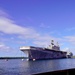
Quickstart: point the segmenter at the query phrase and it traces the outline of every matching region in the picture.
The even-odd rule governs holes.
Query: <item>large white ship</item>
[[[50,44],[48,48],[37,47],[29,46],[24,46],[20,47],[20,50],[24,52],[27,56],[29,60],[33,60],[44,59],[52,59],[65,58],[69,58],[67,57],[71,58],[73,54],[70,52],[69,53],[65,51],[61,51],[59,45],[57,44],[58,45],[54,45],[54,42],[55,41],[51,40],[51,46]]]

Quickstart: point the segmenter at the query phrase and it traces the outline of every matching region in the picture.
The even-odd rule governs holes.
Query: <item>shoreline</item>
[[[0,57],[0,59],[27,59],[27,57]]]
[[[0,57],[0,59],[27,59],[29,57]],[[72,58],[73,60],[75,57],[74,55]]]

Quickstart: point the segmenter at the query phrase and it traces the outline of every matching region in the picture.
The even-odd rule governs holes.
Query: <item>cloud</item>
[[[0,31],[8,34],[24,34],[24,32],[30,32],[28,30],[30,29],[19,27],[21,26],[16,25],[13,21],[9,19],[4,17],[0,17]]]
[[[39,46],[49,47],[47,46],[51,44],[51,40],[54,40],[54,44],[56,45],[57,41],[61,39],[57,38],[51,36],[47,34],[48,35],[44,35],[37,37],[33,43]]]
[[[6,44],[0,44],[0,51],[5,51],[9,52],[8,51],[12,49],[10,47],[5,45]]]
[[[25,27],[22,27],[22,26],[15,23],[16,22],[10,19],[8,14],[2,10],[0,10],[0,32],[7,34],[15,34],[20,35],[26,38],[34,38],[40,34],[37,34],[37,33],[34,29],[30,27],[31,28],[27,27],[29,28]]]
[[[75,36],[66,36],[64,37],[67,42],[71,42],[69,43],[75,44]]]
[[[0,19],[0,32],[5,33],[3,34],[14,35],[18,35],[16,36],[21,39],[25,39],[29,40],[27,39],[31,40],[29,39],[33,40],[33,44],[39,45],[43,45],[50,44],[50,40],[52,40],[52,39],[57,41],[58,39],[59,38],[55,38],[49,35],[50,34],[44,35],[44,33],[42,33],[42,35],[39,33],[34,29],[30,27],[24,27],[21,25],[16,24],[18,23],[14,23],[16,22],[12,20],[5,16],[2,16],[1,14]],[[49,28],[49,26],[47,27],[46,25],[42,24],[41,25],[43,27],[45,27]],[[1,11],[1,13],[5,13],[3,12]],[[12,37],[11,41],[13,39]],[[20,41],[19,43],[21,43]]]
[[[0,8],[0,17],[3,16],[1,17],[6,17],[9,18],[7,17],[11,18],[10,15],[8,15],[5,11],[5,10]]]
[[[17,24],[12,20],[8,18],[3,16],[4,17],[0,16],[0,32],[7,34],[14,34],[18,35],[19,38],[29,38],[39,40],[47,40],[51,38],[50,36],[42,36],[34,29],[30,27],[31,28],[27,27],[29,28],[25,27],[22,27],[22,25],[19,25]],[[4,13],[4,12],[3,11],[3,13]]]
[[[64,38],[71,42],[75,42],[75,36],[65,36]]]
[[[8,14],[3,11],[0,10],[0,42],[9,41],[11,44],[13,40],[14,44],[17,43],[17,46],[19,44],[23,45],[21,44],[27,44],[25,43],[29,44],[27,43],[32,44],[33,44],[37,46],[48,47],[48,45],[50,45],[51,40],[54,40],[55,41],[55,45],[57,41],[63,43],[65,40],[65,43],[68,42],[71,44],[71,43],[75,44],[75,36],[66,36],[59,38],[54,37],[50,35],[48,34],[50,33],[44,34],[43,32],[41,36],[40,32],[39,34],[38,31],[35,31],[37,30],[30,27],[23,27],[22,25],[18,25],[18,24],[14,22],[16,21],[14,21],[8,17],[6,17],[6,15],[9,16]],[[7,51],[11,50],[15,52],[15,50],[14,50],[10,47],[9,46],[11,45],[8,46],[4,44],[0,44],[0,50],[3,51]],[[40,27],[46,28],[50,28],[50,27],[45,25],[42,23]],[[8,35],[6,36],[12,35],[10,39],[7,39],[7,37],[2,37],[2,36],[6,35]],[[14,37],[15,34],[17,37]],[[22,39],[22,41],[20,40],[18,39]],[[54,33],[53,31],[52,33]],[[28,41],[29,39],[29,43]]]
[[[3,36],[5,34],[1,33],[0,32],[0,36]]]
[[[40,27],[43,28],[50,28],[50,26],[48,25],[43,24],[45,23],[41,23]]]
[[[8,39],[5,37],[0,37],[0,42],[4,42],[5,40],[5,42],[9,40],[10,39]]]
[[[33,43],[34,44],[42,46],[43,45],[50,44],[50,40],[54,39],[55,40],[57,39],[53,37],[52,37],[49,35],[43,35],[45,34],[42,35],[32,28],[23,27],[20,25],[15,24],[14,21],[13,21],[8,18],[4,17],[0,17],[0,31],[5,34],[12,34],[10,35],[14,34],[15,36],[15,34],[18,35],[18,39],[19,38],[23,39],[21,38],[26,39],[30,39],[34,40]],[[22,42],[18,42],[21,43],[22,43]],[[13,38],[12,37],[12,39],[13,39]],[[23,42],[23,43],[24,43],[25,42]]]
[[[37,34],[35,30],[31,28],[23,27],[20,25],[15,24],[14,21],[13,21],[8,18],[4,17],[0,17],[0,32],[2,32],[6,34],[15,34],[20,35],[26,38],[34,38],[40,34]]]
[[[65,31],[71,31],[75,30],[75,27],[73,27],[65,29]]]

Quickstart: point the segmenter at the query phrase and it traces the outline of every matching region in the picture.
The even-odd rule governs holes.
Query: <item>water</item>
[[[31,61],[27,61],[25,58],[23,62],[21,59],[9,59],[8,61],[2,60],[0,60],[0,75],[30,75],[38,73],[47,72],[53,71],[66,69],[75,68],[75,59],[61,59],[49,60],[45,60]]]

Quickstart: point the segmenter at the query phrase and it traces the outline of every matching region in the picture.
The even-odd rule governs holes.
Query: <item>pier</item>
[[[47,72],[35,74],[32,75],[75,75],[75,68],[73,68],[71,69],[59,70],[57,71]]]

